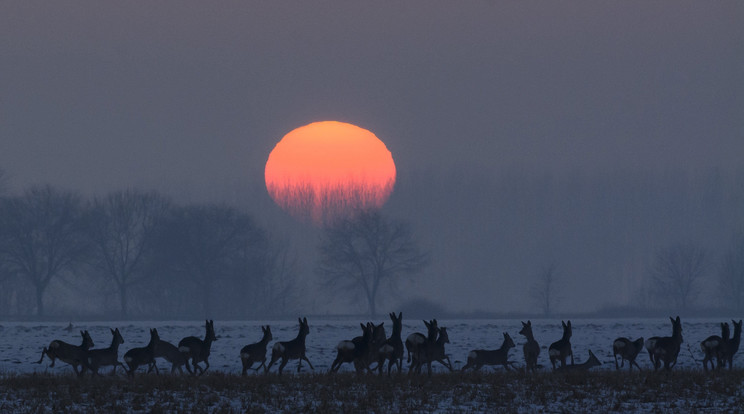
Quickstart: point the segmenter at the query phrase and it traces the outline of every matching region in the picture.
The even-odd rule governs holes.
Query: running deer
[[[631,372],[634,364],[640,372],[640,367],[635,360],[636,360],[637,356],[642,349],[644,344],[644,338],[641,337],[634,341],[632,341],[624,336],[613,340],[613,356],[615,361],[616,369],[617,370],[624,366],[626,359],[629,363],[629,369]],[[617,361],[618,354],[620,357],[620,366]]]
[[[535,340],[533,335],[531,321],[528,320],[526,324],[522,322],[523,326],[519,333],[527,338],[527,342],[523,346],[523,351],[526,364],[526,370],[533,371],[537,369],[537,362],[540,352],[540,348],[538,342]]]
[[[410,373],[416,364],[416,360],[417,356],[421,351],[427,342],[432,344],[436,341],[439,331],[437,325],[437,320],[435,319],[428,322],[423,321],[427,329],[427,335],[422,334],[417,332],[409,335],[405,341],[405,345],[407,352],[407,363],[410,363],[409,372]]]
[[[445,366],[451,372],[453,371],[450,359],[445,352],[445,344],[450,342],[447,334],[446,327],[442,327],[438,329],[438,337],[434,342],[430,342],[428,339],[419,350],[413,363],[416,366],[411,368],[416,370],[417,373],[420,373],[421,367],[425,362],[427,365],[427,372],[430,377],[431,375],[431,363],[435,361]]]
[[[681,321],[678,315],[675,319],[670,317],[672,324],[672,337],[654,337],[647,339],[645,345],[654,366],[655,371],[659,369],[663,361],[665,370],[671,370],[676,364],[681,345],[683,342]]]
[[[402,312],[396,316],[394,312],[389,314],[390,318],[393,323],[392,333],[390,337],[386,339],[384,343],[378,348],[378,367],[380,376],[383,372],[383,366],[386,360],[388,362],[388,376],[390,376],[393,365],[396,365],[399,373],[402,371],[402,364],[404,349],[401,335],[402,331]]]
[[[248,369],[250,369],[255,362],[260,362],[260,365],[254,370],[258,371],[263,365],[265,373],[267,369],[265,362],[266,361],[267,345],[273,338],[269,324],[265,327],[261,326],[263,334],[262,338],[259,342],[247,345],[241,349],[240,354],[242,365],[242,375],[245,376]]]
[[[175,345],[161,339],[158,334],[157,329],[151,329],[157,338],[154,348],[154,358],[161,358],[171,363],[171,374],[175,373],[176,368],[183,375],[183,367],[185,367],[189,373],[193,375],[193,372],[188,363],[188,358],[182,353],[178,349]],[[153,362],[149,365],[148,373],[152,372],[153,368],[157,370],[156,362],[153,358]]]
[[[508,353],[510,349],[516,347],[511,337],[505,331],[503,334],[504,340],[500,348],[496,350],[473,350],[468,355],[466,365],[461,369],[464,371],[469,368],[473,368],[475,370],[479,370],[484,365],[503,365],[506,370],[510,370],[508,359]]]
[[[50,367],[54,367],[56,360],[58,359],[71,365],[76,375],[81,376],[84,370],[84,363],[86,359],[88,350],[95,345],[87,330],[85,331],[80,331],[82,338],[82,343],[78,346],[72,345],[60,340],[53,340],[48,347],[43,348],[40,360],[36,363],[41,364],[45,354],[52,360]],[[78,366],[83,366],[79,372]]]
[[[716,366],[714,361],[718,362],[718,368],[721,368],[721,364],[723,360],[724,349],[730,338],[730,329],[728,323],[721,323],[721,336],[715,335],[710,336],[701,342],[700,347],[704,354],[703,362],[704,370],[708,371],[708,363],[710,363],[710,368],[712,369]]]
[[[125,353],[123,359],[128,367],[128,375],[133,377],[136,370],[139,366],[147,365],[155,365],[155,369],[157,374],[158,372],[157,366],[155,364],[154,355],[155,348],[159,340],[158,331],[154,329],[150,329],[150,340],[145,347],[132,348]]]
[[[574,364],[561,366],[555,371],[560,372],[568,372],[583,371],[587,371],[593,367],[602,365],[601,363],[591,350],[589,350],[589,356],[588,360],[583,363],[579,364]]]
[[[733,368],[733,356],[737,353],[739,348],[742,330],[742,320],[739,320],[739,322],[732,320],[734,328],[734,332],[733,336],[730,340],[726,342],[723,350],[721,360],[719,363],[724,368],[727,362],[731,371]]]
[[[110,330],[113,336],[111,345],[107,348],[89,350],[84,366],[85,368],[91,370],[93,376],[98,375],[98,369],[102,366],[114,366],[111,375],[115,375],[117,366],[121,366],[124,367],[124,365],[118,361],[118,353],[119,345],[124,343],[123,337],[121,335],[118,328]]]
[[[199,375],[203,375],[210,366],[208,360],[210,353],[212,343],[217,340],[214,329],[213,320],[207,320],[205,326],[206,333],[203,340],[194,336],[190,336],[182,339],[178,345],[178,349],[187,359],[191,359],[191,363],[193,367],[193,372],[195,375],[198,369]],[[205,369],[198,365],[198,363],[203,361],[205,364]]]
[[[305,343],[306,337],[309,333],[309,326],[306,318],[299,319],[299,331],[296,338],[290,341],[275,343],[272,348],[272,356],[269,364],[266,370],[268,372],[273,364],[278,360],[281,359],[279,367],[279,374],[281,375],[283,369],[289,360],[298,359],[298,364],[297,371],[301,371],[301,364],[304,359],[313,371],[314,368],[306,356],[306,347]]]
[[[562,321],[563,333],[562,338],[549,346],[549,356],[553,369],[556,369],[556,362],[560,360],[560,366],[562,367],[566,365],[566,359],[569,355],[571,358],[571,365],[574,365],[574,360],[570,339],[572,335],[572,328],[570,320],[566,323]]]
[[[373,347],[373,335],[374,325],[370,323],[365,324],[359,323],[362,330],[362,335],[356,337],[351,340],[342,340],[337,346],[337,355],[330,368],[330,372],[337,372],[343,363],[353,363],[357,372],[360,372],[364,367],[365,360]]]
[[[369,372],[374,372],[370,367],[370,365],[378,361],[379,350],[387,340],[386,333],[383,322],[378,325],[375,325],[370,322],[372,330],[372,335],[371,344],[366,354],[362,356],[356,364],[359,364],[361,368],[365,369]]]

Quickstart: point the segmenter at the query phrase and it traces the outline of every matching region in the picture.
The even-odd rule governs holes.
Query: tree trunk
[[[37,316],[43,316],[44,314],[43,299],[44,288],[40,286],[36,287],[37,310]]]
[[[126,285],[122,284],[119,287],[121,310],[121,317],[122,319],[126,319],[127,315],[127,289]]]

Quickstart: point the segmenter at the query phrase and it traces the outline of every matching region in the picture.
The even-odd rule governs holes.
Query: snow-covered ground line
[[[135,322],[118,321],[114,322],[75,322],[73,331],[66,330],[67,323],[21,322],[0,322],[0,370],[6,372],[28,373],[37,372],[62,373],[72,369],[62,362],[49,369],[50,361],[45,357],[43,364],[36,364],[40,357],[42,349],[56,338],[74,344],[80,344],[80,330],[89,330],[97,348],[107,347],[111,341],[110,328],[119,328],[125,341],[120,348],[120,359],[129,348],[145,346],[149,339],[149,328],[157,328],[162,339],[176,344],[186,336],[204,337],[204,321],[175,321]],[[621,336],[632,338],[671,335],[671,323],[668,318],[655,319],[572,319],[573,333],[571,340],[576,363],[586,361],[590,348],[604,364],[597,369],[615,369],[612,353],[612,341]],[[511,350],[509,359],[521,367],[524,363],[521,349],[525,339],[518,333],[522,325],[519,320],[439,320],[439,325],[447,327],[450,340],[445,349],[456,368],[463,366],[471,349],[498,349],[503,339],[502,332],[508,332],[516,344],[516,348]],[[260,326],[270,324],[275,342],[293,339],[297,332],[298,321],[223,321],[215,320],[215,329],[218,339],[212,346],[210,358],[211,370],[239,374],[241,370],[239,351],[245,345],[260,341],[262,332]],[[307,355],[317,371],[327,371],[336,355],[335,348],[339,341],[360,335],[359,321],[309,318],[310,332],[307,338]],[[683,319],[682,323],[684,340],[677,364],[678,368],[700,368],[702,356],[699,343],[712,334],[720,335],[720,322],[731,322],[723,319]],[[542,348],[538,362],[546,369],[550,366],[546,348],[562,336],[561,320],[532,319],[534,336]],[[426,332],[421,320],[406,320],[404,315],[402,339],[414,332]],[[652,368],[647,354],[644,349],[637,360],[643,368]],[[379,318],[374,323],[384,322],[389,336],[392,322]],[[167,363],[160,361],[159,368],[168,369]],[[287,369],[295,370],[296,362],[287,365]],[[734,363],[737,367],[741,358],[741,351]],[[345,364],[341,370],[351,370],[350,364]],[[444,368],[435,364],[437,371]],[[310,370],[304,363],[303,370]]]

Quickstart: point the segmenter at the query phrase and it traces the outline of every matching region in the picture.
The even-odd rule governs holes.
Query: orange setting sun
[[[268,192],[274,201],[283,209],[296,218],[322,225],[333,219],[358,209],[379,208],[386,202],[392,191],[396,176],[396,168],[391,154],[383,142],[370,131],[351,124],[333,121],[323,121],[296,128],[284,136],[271,152],[265,167],[265,179]]]

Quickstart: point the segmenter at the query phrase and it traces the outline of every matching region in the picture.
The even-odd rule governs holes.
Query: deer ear
[[[306,317],[304,317],[304,323],[307,325],[308,322]]]
[[[398,319],[402,319],[402,312],[399,312]]]
[[[530,326],[531,326],[531,322],[532,321],[528,320],[527,325]]]
[[[567,323],[568,328],[571,328],[571,322],[570,319]]]
[[[567,325],[566,324],[564,321],[561,321],[563,329],[564,327],[565,329]]]

